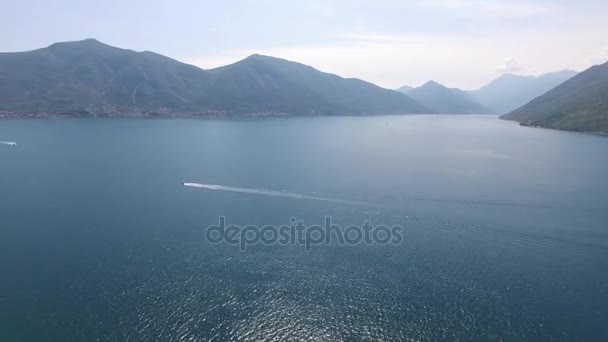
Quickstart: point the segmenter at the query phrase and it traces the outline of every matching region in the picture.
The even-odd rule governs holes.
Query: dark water
[[[608,138],[529,128],[483,116],[388,116],[368,118],[311,118],[209,121],[183,120],[86,120],[0,121],[0,140],[17,141],[18,147],[0,146],[0,341],[125,341],[288,340],[348,341],[365,340],[422,341],[520,340],[607,341],[608,333]],[[405,241],[399,245],[316,246],[309,252],[301,246],[256,245],[243,252],[232,246],[207,244],[203,230],[221,215],[238,224],[287,224],[292,217],[319,224],[327,214],[338,224],[403,224]],[[183,180],[342,198],[339,202],[209,191],[181,187]]]

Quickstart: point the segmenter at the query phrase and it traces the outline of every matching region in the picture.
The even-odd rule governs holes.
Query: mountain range
[[[140,52],[113,47],[92,39],[82,41],[55,43],[45,48],[24,52],[0,53],[0,117],[180,117],[258,115],[353,115],[376,114],[470,114],[509,113],[501,118],[518,121],[525,125],[580,131],[608,132],[608,63],[593,67],[579,74],[566,70],[536,77],[505,74],[478,90],[466,91],[447,87],[432,81],[416,88],[404,86],[394,91],[357,79],[339,77],[296,62],[256,54],[228,66],[206,70],[148,51]]]
[[[537,98],[501,118],[518,121],[525,125],[539,126],[564,130],[598,132],[608,132],[608,63],[594,66],[568,80],[545,94]]]
[[[32,51],[0,54],[0,117],[31,116],[37,117],[56,116],[112,117],[125,116],[195,116],[206,115],[221,116],[251,114],[338,115],[433,113],[433,111],[401,93],[383,88],[358,79],[348,79],[322,72],[308,66],[273,57],[254,55],[231,65],[209,70],[204,70],[152,52],[140,52],[112,47],[93,39],[60,43]]]
[[[480,104],[469,94],[459,89],[453,88],[448,88],[434,81],[430,81],[419,87],[415,88],[404,86],[396,90],[405,94],[434,111],[438,113],[447,114],[493,114],[492,110],[487,108]]]
[[[542,95],[577,74],[574,70],[565,70],[538,76],[527,76],[511,74],[504,74],[479,89],[466,91],[455,88],[449,88],[435,82],[430,81],[419,87],[402,86],[396,90],[409,96],[420,103],[438,113],[447,114],[490,114],[494,113],[503,114],[508,113],[524,105],[537,97]]]
[[[575,71],[568,70],[564,70],[539,76],[527,76],[511,74],[504,74],[493,81],[477,90],[467,91],[477,102],[490,109],[495,113],[504,114],[508,113],[520,107],[564,82],[577,74]]]

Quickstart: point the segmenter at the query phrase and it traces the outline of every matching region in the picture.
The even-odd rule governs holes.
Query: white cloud
[[[501,73],[516,73],[521,71],[524,70],[524,69],[517,60],[513,57],[508,57],[502,65],[497,68],[497,71]]]

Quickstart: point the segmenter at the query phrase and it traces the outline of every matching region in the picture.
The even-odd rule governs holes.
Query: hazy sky
[[[608,61],[608,0],[602,0],[510,0],[432,0],[424,1],[392,0],[257,0],[253,1],[237,0],[214,1],[202,0],[32,0],[8,1],[3,2],[0,14],[0,51],[21,51],[45,46],[57,41],[77,40],[92,37],[112,45],[137,50],[150,50],[205,68],[209,68],[231,63],[254,53],[268,54],[308,64],[321,70],[347,77],[358,77],[392,89],[405,84],[417,86],[431,79],[452,87],[475,88],[506,72],[537,74],[568,68],[580,71],[594,64]]]

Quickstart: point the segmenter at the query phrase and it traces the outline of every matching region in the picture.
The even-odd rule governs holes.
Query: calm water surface
[[[313,340],[324,341],[391,340],[395,341],[512,340],[608,341],[608,138],[523,127],[488,116],[384,116],[380,117],[308,118],[249,120],[88,120],[0,121],[0,141],[18,141],[19,147],[0,146],[0,341],[100,341]],[[340,225],[371,223],[404,225],[404,243],[388,246],[317,246],[308,252],[301,246],[256,245],[244,252],[233,246],[207,244],[203,230],[223,215],[233,224],[287,224],[292,216],[308,224],[321,223],[327,214]],[[292,192],[343,199],[341,203],[183,188],[183,181]]]

